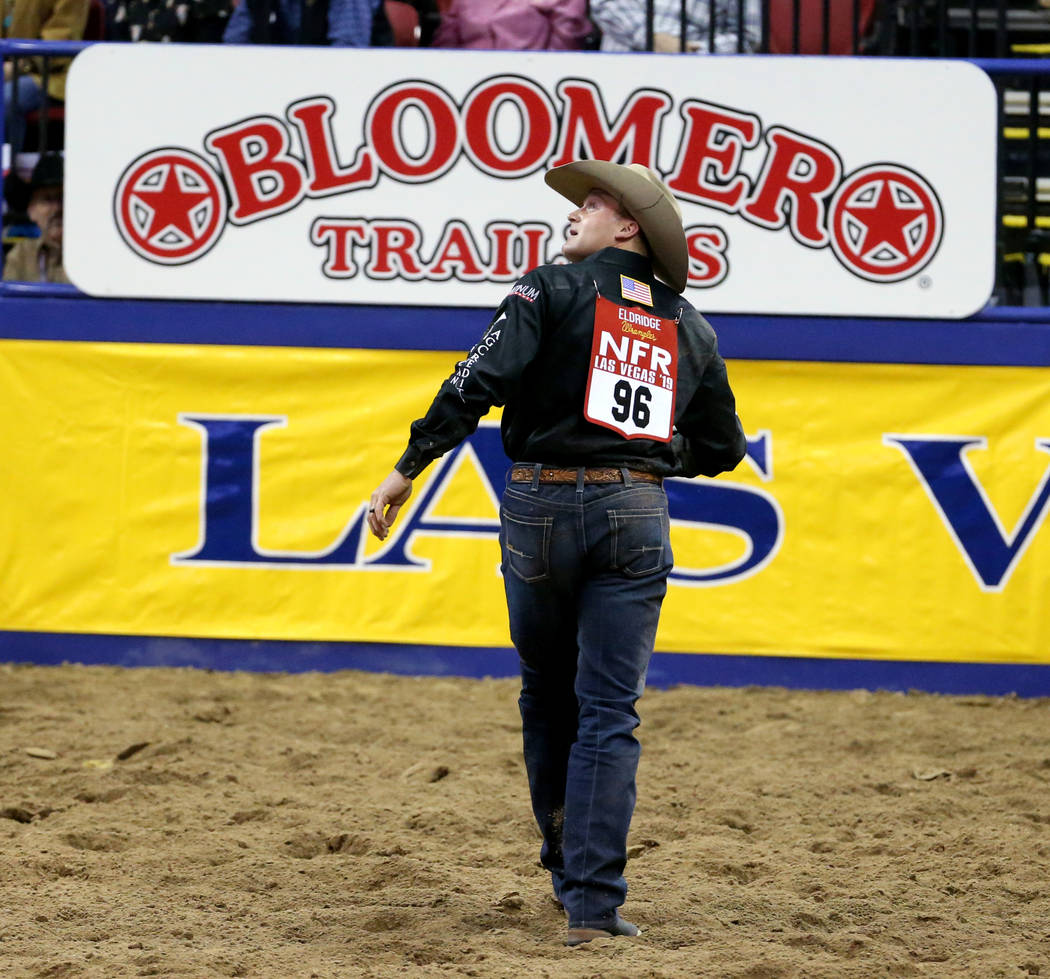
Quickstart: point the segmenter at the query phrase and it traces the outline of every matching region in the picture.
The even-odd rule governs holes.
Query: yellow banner
[[[503,467],[494,415],[466,445],[424,473],[391,538],[382,546],[361,532],[365,500],[403,450],[410,421],[422,414],[456,358],[449,353],[3,340],[0,347],[4,402],[0,430],[6,455],[0,507],[0,628],[10,630],[491,646],[509,645],[496,535]],[[1050,630],[1044,610],[1050,543],[1042,527],[1050,494],[1050,369],[739,361],[729,367],[751,451],[737,471],[714,480],[669,481],[676,563],[658,639],[658,650],[987,662],[1050,662]]]

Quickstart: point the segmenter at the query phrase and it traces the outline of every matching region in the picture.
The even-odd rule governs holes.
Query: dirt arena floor
[[[424,976],[717,979],[1050,976],[1050,701],[1003,698],[682,688],[648,691],[642,702],[644,748],[628,870],[631,892],[624,912],[645,929],[642,939],[605,940],[573,950],[561,945],[565,924],[537,862],[538,842],[527,804],[514,681],[400,677],[359,673],[278,675],[155,669],[0,667],[0,977],[20,977],[406,977]]]

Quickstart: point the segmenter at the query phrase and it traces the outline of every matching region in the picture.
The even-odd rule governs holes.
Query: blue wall
[[[484,331],[492,312],[488,309],[148,301],[6,295],[0,297],[0,337],[23,339],[325,347],[383,348],[466,351]],[[1050,366],[1050,310],[1039,308],[1008,308],[963,321],[813,317],[782,317],[719,314],[708,317],[718,332],[723,355],[730,359],[1034,366]]]

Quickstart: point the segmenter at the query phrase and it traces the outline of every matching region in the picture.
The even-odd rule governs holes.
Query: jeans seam
[[[662,493],[660,488],[644,484],[636,484],[630,488],[622,487],[617,493],[600,496],[582,503],[583,507],[589,509],[600,506],[612,506],[614,501],[618,501],[624,496],[648,496],[654,491]],[[628,508],[636,509],[655,510],[661,509],[665,497],[661,496],[660,502],[647,507],[643,505],[630,507],[630,500],[626,501]]]
[[[595,710],[594,761],[592,765],[592,777],[588,799],[586,824],[587,828],[582,849],[582,868],[588,868],[590,837],[590,832],[592,824],[591,814],[593,812],[598,773],[597,757],[599,748],[601,731],[601,712]],[[588,891],[584,889],[581,902],[582,912],[582,918],[588,921]],[[602,673],[604,655],[602,652],[598,664],[598,675]]]
[[[576,511],[580,505],[574,501],[569,503],[547,499],[541,494],[537,496],[528,495],[509,487],[505,492],[505,496],[525,504],[534,506],[538,504],[549,508],[568,511]]]

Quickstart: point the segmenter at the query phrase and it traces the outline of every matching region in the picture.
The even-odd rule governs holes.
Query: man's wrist
[[[410,447],[405,452],[395,465],[393,469],[409,481],[414,480],[425,467],[426,463],[421,461],[419,454],[417,451]]]

